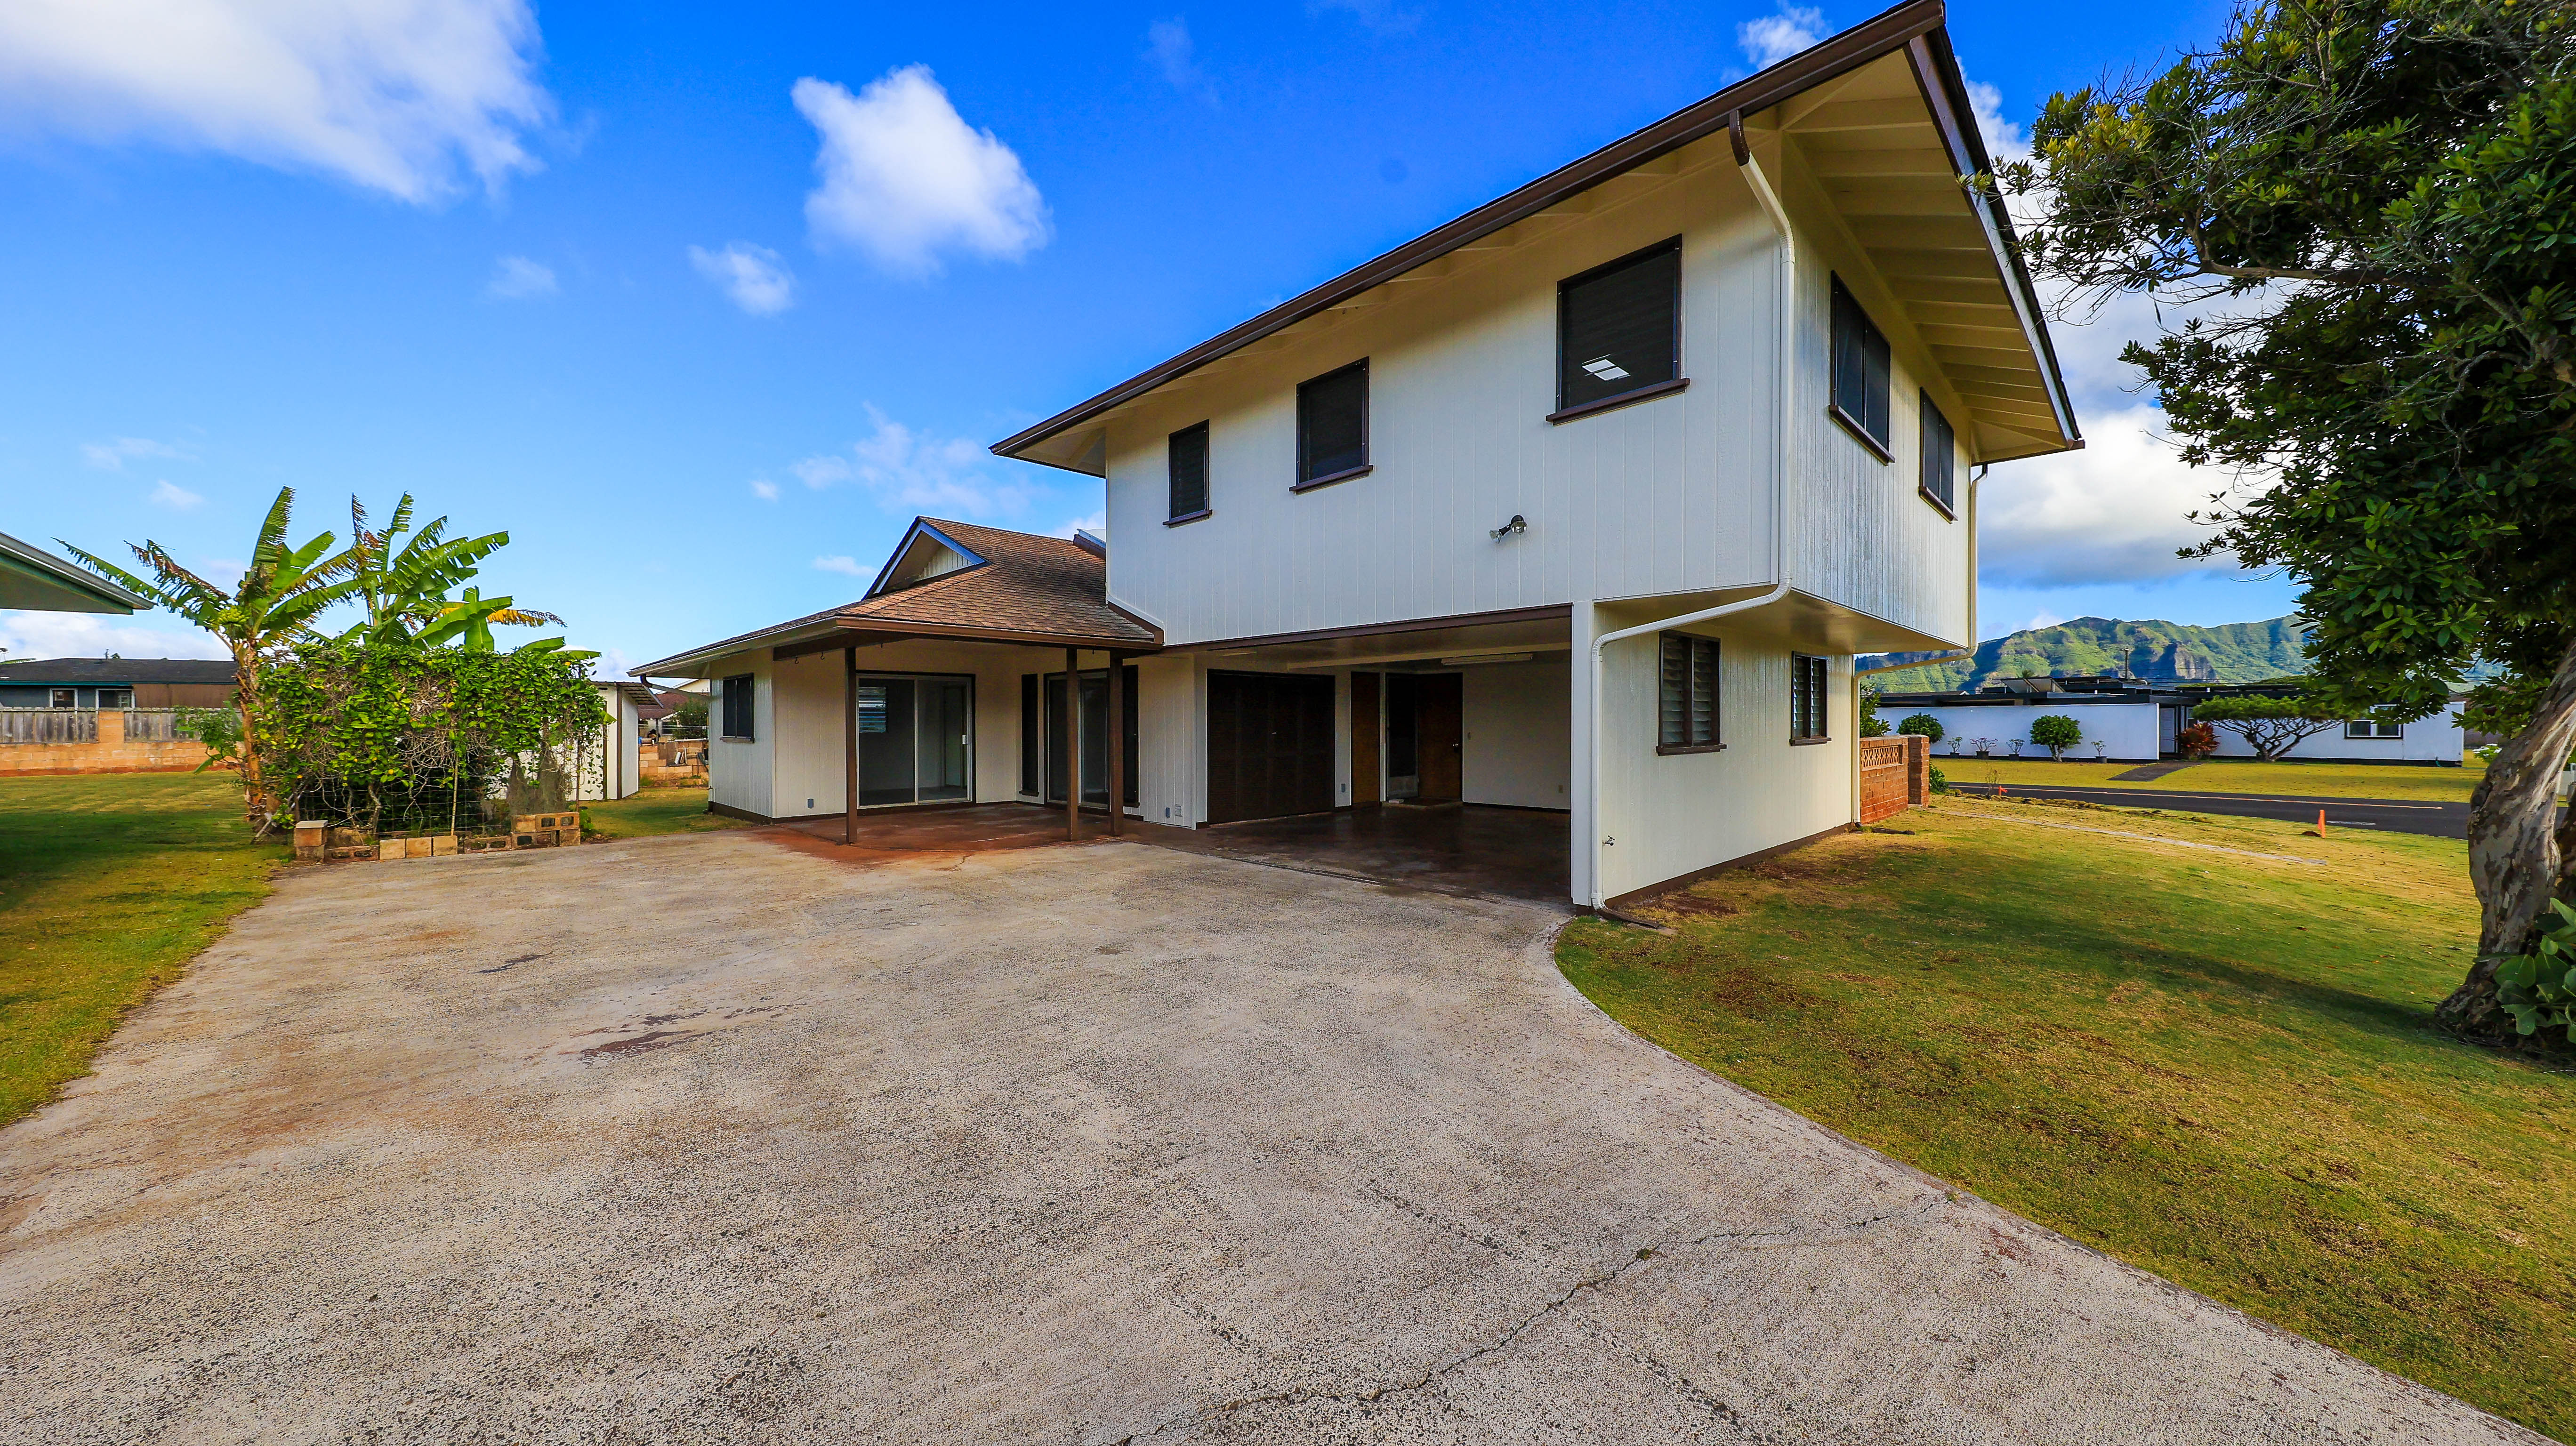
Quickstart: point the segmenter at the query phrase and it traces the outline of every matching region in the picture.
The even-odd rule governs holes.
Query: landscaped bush
[[[2082,741],[2082,730],[2074,718],[2060,713],[2036,717],[2029,727],[2029,740],[2034,744],[2047,748],[2053,761],[2062,761],[2065,750]]]
[[[2496,967],[2499,1006],[2512,1017],[2519,1033],[2529,1037],[2543,1030],[2564,1030],[2567,1041],[2576,1045],[2576,912],[2565,901],[2551,899],[2533,952],[2511,956]]]
[[[2195,722],[2213,723],[2244,738],[2262,762],[2278,761],[2300,742],[2339,726],[2342,716],[2306,699],[2239,696],[2210,698],[2195,704],[2192,710]]]
[[[2182,726],[2177,733],[2177,749],[2188,758],[2205,759],[2216,752],[2218,741],[2213,726],[2204,722],[2194,722]]]
[[[1896,732],[1901,736],[1922,736],[1936,745],[1946,736],[1946,731],[1939,719],[1929,713],[1917,713],[1906,718],[1897,725]]]

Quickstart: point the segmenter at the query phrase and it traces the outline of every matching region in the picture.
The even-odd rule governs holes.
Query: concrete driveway
[[[1570,992],[1547,959],[1548,912],[1114,842],[854,867],[756,835],[729,833],[505,857],[301,870],[123,1033],[69,1098],[0,1135],[0,1435],[11,1441],[1645,1441],[2484,1442],[2538,1438],[2091,1254],[1712,1079],[1629,1036]]]

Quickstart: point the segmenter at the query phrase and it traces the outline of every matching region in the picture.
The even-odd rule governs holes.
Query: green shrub
[[[2570,1043],[2576,1043],[2576,912],[2565,901],[2552,899],[2549,906],[2556,917],[2545,921],[2535,952],[2505,957],[2496,970],[2499,1004],[2514,1020],[2520,1034],[2531,1036],[2543,1029],[2564,1029]]]
[[[1929,791],[1936,794],[1945,794],[1950,791],[1948,781],[1942,770],[1935,766],[1929,768]]]
[[[1927,713],[1917,713],[1906,718],[1897,725],[1896,732],[1901,736],[1922,736],[1935,745],[1946,737],[1946,731],[1939,719]]]
[[[2074,718],[2060,713],[2038,717],[2032,721],[2029,731],[2030,742],[2048,749],[2053,760],[2062,760],[2064,751],[2082,741],[2082,730]]]

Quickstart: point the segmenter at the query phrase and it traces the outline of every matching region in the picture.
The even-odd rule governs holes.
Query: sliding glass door
[[[863,675],[856,680],[858,736],[858,801],[861,807],[882,807],[926,802],[967,800],[972,797],[973,707],[971,678]]]

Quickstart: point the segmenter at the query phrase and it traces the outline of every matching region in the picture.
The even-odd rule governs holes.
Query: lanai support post
[[[1078,841],[1082,775],[1078,743],[1077,721],[1079,706],[1078,649],[1068,646],[1065,650],[1065,680],[1064,701],[1059,722],[1059,734],[1063,745],[1068,776],[1066,780],[1068,841]]]
[[[855,844],[858,819],[858,722],[856,716],[855,645],[844,648],[845,807],[845,846]]]
[[[1124,742],[1125,732],[1123,673],[1124,654],[1114,650],[1108,653],[1107,696],[1108,830],[1111,837],[1120,836],[1123,821],[1125,778]]]

